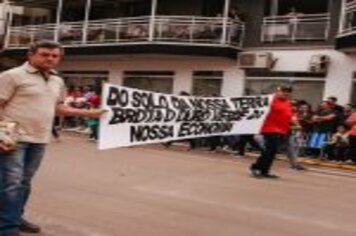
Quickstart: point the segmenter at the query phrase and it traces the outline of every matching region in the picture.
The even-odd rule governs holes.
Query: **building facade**
[[[291,84],[294,88],[294,98],[305,100],[315,105],[328,96],[337,96],[340,104],[352,103],[356,104],[356,43],[356,23],[354,13],[356,9],[356,1],[344,0],[306,0],[302,1],[290,0],[205,0],[187,1],[165,0],[77,0],[33,0],[19,1],[13,0],[11,10],[15,5],[23,8],[23,12],[8,11],[4,32],[4,54],[9,57],[22,58],[28,44],[39,39],[47,39],[59,41],[66,47],[66,57],[59,68],[68,85],[82,86],[90,84],[98,86],[104,81],[132,87],[167,93],[189,92],[195,95],[212,96],[236,96],[271,92],[277,84]]]

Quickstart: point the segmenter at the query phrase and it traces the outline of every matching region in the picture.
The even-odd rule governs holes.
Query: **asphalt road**
[[[27,218],[41,225],[44,231],[38,236],[231,236],[295,236],[299,235],[330,236],[356,235],[356,178],[312,171],[301,173],[288,170],[286,163],[278,162],[273,168],[282,178],[278,180],[256,179],[249,177],[247,170],[253,158],[234,158],[230,156],[200,151],[187,152],[181,146],[168,149],[158,146],[127,148],[104,151],[96,150],[95,144],[87,141],[83,137],[65,136],[61,143],[53,143],[49,146],[47,154],[39,172],[35,179],[32,197],[27,209]]]

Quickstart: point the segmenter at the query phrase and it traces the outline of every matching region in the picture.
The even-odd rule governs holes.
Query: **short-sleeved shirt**
[[[288,133],[290,129],[290,125],[293,115],[292,107],[290,102],[289,101],[289,100],[284,99],[274,98],[273,102],[272,102],[269,114],[267,116],[261,129],[261,133],[273,133],[286,134]]]
[[[46,81],[36,68],[33,67],[27,62],[21,66],[20,66],[4,72],[0,76],[0,100],[6,101],[5,102],[4,106],[0,108],[0,117],[10,120],[18,122],[22,131],[19,140],[23,142],[38,143],[47,143],[50,139],[52,125],[55,114],[55,108],[58,103],[64,101],[65,88],[63,80],[53,72],[52,70]]]
[[[356,124],[352,125],[352,126],[349,132],[349,135],[354,136],[356,136]],[[347,121],[352,122],[356,122],[356,112],[355,112],[353,113],[349,116],[349,117]]]
[[[336,131],[336,128],[338,124],[338,120],[337,119],[338,115],[337,111],[336,111],[332,109],[327,109],[329,110],[322,110],[317,112],[316,115],[321,117],[325,117],[331,115],[335,115],[335,118],[330,120],[323,121],[317,122],[315,124],[315,130],[316,132],[325,133],[332,133]]]

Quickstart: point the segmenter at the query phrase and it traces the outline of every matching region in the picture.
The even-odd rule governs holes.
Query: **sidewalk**
[[[329,162],[331,161],[319,160],[315,160],[302,158],[300,159],[301,163],[308,165],[318,166],[330,168],[343,169],[341,170],[355,171],[356,173],[356,165],[354,164],[337,163]]]

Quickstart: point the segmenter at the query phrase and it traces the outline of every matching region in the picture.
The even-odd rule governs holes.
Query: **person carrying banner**
[[[36,233],[40,232],[40,227],[23,219],[24,208],[29,197],[31,189],[31,181],[40,164],[51,135],[52,124],[55,114],[62,115],[82,116],[89,117],[99,117],[105,112],[100,109],[85,110],[72,108],[63,104],[65,87],[63,81],[56,73],[53,69],[57,66],[63,54],[63,50],[60,44],[50,41],[38,41],[31,45],[28,51],[28,60],[23,65],[6,71],[0,74],[0,119],[6,121],[16,122],[21,130],[18,134],[16,148],[10,150],[3,145],[0,146],[0,236],[20,236],[20,231],[25,232]]]
[[[276,91],[271,105],[270,111],[265,120],[264,124],[262,125],[261,132],[263,139],[264,146],[259,157],[255,163],[251,165],[250,170],[252,177],[261,178],[278,178],[278,176],[270,173],[270,170],[274,160],[279,147],[282,143],[289,131],[292,120],[293,114],[292,110],[292,106],[289,100],[290,95],[292,91],[292,88],[287,86],[279,86]]]

